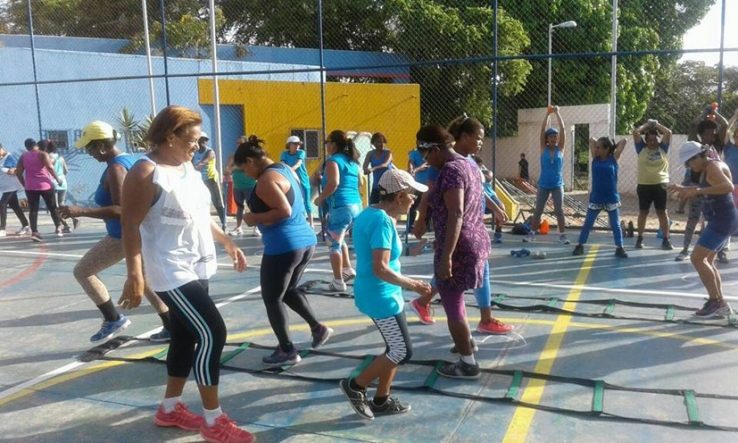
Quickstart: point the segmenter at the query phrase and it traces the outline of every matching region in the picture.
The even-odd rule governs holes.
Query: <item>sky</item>
[[[700,23],[688,31],[684,38],[684,49],[704,49],[720,47],[720,35],[722,0],[717,0]],[[724,48],[738,48],[738,26],[736,26],[735,19],[738,15],[738,0],[726,0],[726,21],[724,43]],[[681,60],[699,60],[711,65],[716,65],[719,61],[719,52],[701,53],[685,54]],[[724,53],[724,66],[738,66],[738,51]]]

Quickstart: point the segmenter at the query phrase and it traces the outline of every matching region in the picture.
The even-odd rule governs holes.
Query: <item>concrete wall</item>
[[[528,161],[531,180],[537,181],[540,174],[540,130],[543,119],[546,114],[546,107],[518,110],[519,131],[516,137],[499,138],[496,142],[496,173],[501,178],[517,178],[520,154],[524,152]],[[609,135],[609,104],[588,105],[564,107],[560,110],[567,129],[567,143],[564,149],[564,169],[565,189],[571,190],[572,178],[574,135],[574,124],[588,124],[590,136],[596,138]],[[637,182],[637,159],[632,134],[616,135],[616,142],[623,138],[627,140],[626,147],[619,161],[618,189],[621,194],[635,194]],[[684,167],[678,163],[677,157],[678,149],[687,139],[687,135],[673,134],[669,154],[671,182],[680,182],[684,174]],[[484,162],[490,165],[492,160],[491,139],[486,139],[483,151]]]

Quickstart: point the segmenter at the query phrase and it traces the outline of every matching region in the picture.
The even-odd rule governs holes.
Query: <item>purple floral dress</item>
[[[436,246],[434,260],[436,267],[440,261],[446,236],[448,211],[444,203],[443,196],[446,191],[453,189],[464,189],[464,210],[460,235],[452,257],[452,278],[448,280],[435,279],[439,290],[445,292],[453,291],[457,292],[482,286],[484,263],[488,258],[490,250],[490,240],[483,221],[483,209],[482,190],[478,169],[466,159],[459,155],[446,163],[441,170],[430,195],[429,203],[435,232]]]

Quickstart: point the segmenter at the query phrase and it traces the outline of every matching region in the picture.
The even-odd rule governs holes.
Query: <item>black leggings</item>
[[[57,229],[60,225],[60,220],[58,216],[54,189],[43,191],[26,190],[25,192],[28,199],[29,207],[29,214],[31,230],[33,233],[38,232],[38,214],[40,202],[40,198],[42,197],[50,214],[54,224]]]
[[[225,342],[227,333],[225,324],[217,308],[209,295],[209,280],[196,280],[170,291],[156,292],[169,308],[171,339],[167,356],[167,372],[170,377],[187,378],[192,367],[194,369],[195,379],[199,385],[214,386],[218,384],[220,359]]]
[[[5,230],[7,219],[7,207],[9,206],[15,213],[21,223],[22,227],[27,227],[29,223],[19,203],[16,191],[4,192],[0,198],[0,230]]]
[[[209,191],[211,195],[211,201],[215,208],[222,226],[226,226],[226,218],[224,205],[222,193],[220,186],[215,180],[211,179],[204,180],[204,182]]]
[[[306,321],[311,328],[316,328],[319,324],[305,295],[296,289],[298,283],[304,271],[314,252],[315,246],[309,248],[296,250],[277,255],[263,255],[260,274],[262,296],[270,324],[279,342],[280,348],[286,352],[292,351],[294,347],[289,336],[287,311],[284,306],[285,304]]]

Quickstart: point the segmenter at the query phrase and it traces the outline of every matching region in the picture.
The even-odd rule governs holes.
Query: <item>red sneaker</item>
[[[200,434],[207,442],[218,443],[251,443],[255,440],[252,434],[238,427],[237,424],[226,415],[224,413],[216,419],[214,426],[208,426],[204,420],[200,430]]]
[[[198,431],[205,422],[203,417],[192,412],[182,403],[177,403],[174,410],[166,414],[160,404],[154,419],[154,423],[158,426],[165,427],[177,427],[189,431]]]
[[[412,300],[410,304],[412,308],[418,316],[421,323],[426,325],[430,325],[435,323],[430,307],[422,305],[417,298]]]
[[[484,334],[504,335],[512,331],[513,327],[510,325],[505,324],[498,320],[493,318],[490,322],[484,323],[480,322],[477,327],[477,332]]]

